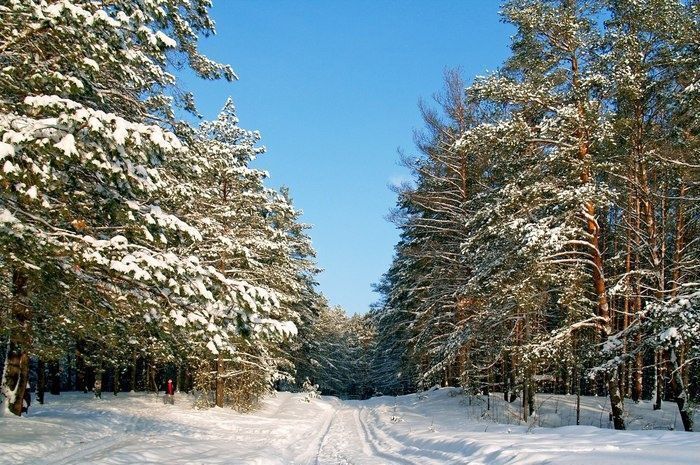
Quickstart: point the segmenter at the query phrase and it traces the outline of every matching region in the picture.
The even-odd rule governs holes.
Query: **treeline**
[[[616,428],[624,428],[624,399],[675,400],[686,429],[693,429],[690,401],[700,399],[700,96],[700,3],[688,0],[507,0],[502,15],[516,30],[510,57],[498,72],[465,85],[458,72],[449,72],[436,106],[420,105],[427,129],[415,137],[421,155],[406,159],[415,180],[401,187],[393,218],[402,231],[393,264],[377,287],[384,298],[367,316],[349,318],[315,291],[314,250],[287,192],[265,187],[265,173],[249,165],[263,150],[258,132],[241,129],[231,100],[215,120],[192,126],[176,115],[196,111],[193,96],[179,88],[172,71],[186,67],[203,79],[236,79],[231,68],[208,59],[197,50],[197,38],[214,33],[207,0],[160,0],[152,2],[30,1],[0,3],[0,329],[3,407],[18,415],[29,378],[39,391],[88,390],[99,380],[105,391],[158,390],[171,378],[181,390],[198,391],[202,403],[248,409],[273,388],[298,389],[307,379],[324,393],[354,398],[411,392],[436,384],[463,386],[468,392],[500,391],[509,401],[521,400],[525,417],[533,412],[535,392],[608,395]]]
[[[462,386],[473,392],[502,391],[508,400],[522,399],[524,417],[532,413],[534,391],[609,395],[615,428],[624,429],[624,400],[655,399],[658,409],[662,398],[676,401],[686,430],[693,430],[691,402],[700,398],[700,210],[700,5],[696,1],[663,0],[509,0],[502,5],[502,16],[515,30],[510,57],[497,72],[465,85],[457,72],[448,72],[444,91],[436,97],[437,105],[420,105],[427,129],[416,136],[419,157],[405,159],[414,174],[414,182],[402,186],[393,217],[402,232],[393,263],[378,287],[384,298],[370,316],[376,330],[375,377],[382,392],[405,392],[436,383]]]
[[[186,68],[202,79],[237,79],[230,67],[212,61],[198,51],[197,38],[214,33],[208,0],[177,0],[106,2],[83,0],[52,2],[33,0],[0,3],[0,166],[0,329],[3,407],[19,416],[28,380],[41,391],[91,390],[97,379],[108,390],[161,389],[169,377],[183,389],[196,389],[205,403],[248,409],[279,381],[294,382],[294,368],[308,339],[307,328],[327,304],[314,288],[314,250],[287,192],[265,187],[266,173],[249,165],[262,151],[259,133],[240,128],[232,101],[227,102],[217,119],[194,126],[176,116],[186,111],[197,116],[193,96],[179,88],[172,70]]]
[[[373,353],[375,345],[375,335],[373,326],[365,315],[348,316],[342,308],[338,307],[333,308],[323,307],[312,324],[307,329],[308,335],[296,367],[297,380],[308,380],[313,385],[317,386],[322,394],[335,396],[348,399],[366,399],[378,393],[376,384],[373,379]]]

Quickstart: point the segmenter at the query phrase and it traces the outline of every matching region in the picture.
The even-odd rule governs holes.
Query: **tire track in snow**
[[[315,436],[310,442],[305,451],[304,457],[308,457],[302,460],[308,465],[319,465],[318,458],[324,441],[330,430],[331,425],[337,413],[338,409],[336,405],[329,405],[328,414],[321,427],[321,433]]]
[[[101,457],[106,453],[120,449],[124,445],[133,441],[134,438],[121,437],[104,437],[85,443],[80,443],[60,453],[51,455],[51,458],[39,462],[29,461],[35,465],[65,465],[83,463],[91,463],[92,459]]]
[[[353,414],[354,426],[357,434],[359,438],[363,438],[366,440],[361,441],[363,453],[369,456],[372,454],[372,451],[361,423],[360,412],[359,406],[353,410]]]
[[[392,454],[381,449],[380,450],[381,444],[374,435],[371,434],[368,424],[363,419],[361,413],[365,411],[364,407],[358,407],[356,419],[357,420],[356,424],[360,429],[365,439],[365,443],[369,446],[373,455],[391,461],[390,463],[402,465],[421,465],[421,462],[415,462],[396,454]]]
[[[112,436],[104,436],[94,439],[86,441],[81,441],[72,446],[50,455],[50,458],[37,461],[24,462],[33,465],[66,465],[80,463],[89,463],[90,459],[97,458],[107,452],[111,452],[119,449],[123,446],[134,441],[143,439],[143,434],[137,435],[137,431],[139,427],[146,423],[145,419],[138,416],[130,415],[127,420],[126,426],[123,431],[118,434],[112,432]],[[156,432],[151,432],[145,436],[152,436]]]
[[[360,424],[358,405],[344,402],[337,411],[319,450],[316,463],[320,465],[349,465],[356,464],[360,465],[379,464],[383,465],[387,463],[385,459],[379,459],[375,451],[369,446]]]
[[[365,430],[368,437],[368,442],[375,444],[377,449],[383,444],[388,444],[396,456],[400,458],[401,462],[405,464],[424,464],[428,462],[458,464],[467,464],[472,463],[464,456],[433,448],[427,445],[419,447],[408,443],[391,434],[392,431],[385,428],[377,427],[373,427],[370,421],[360,421],[361,424]],[[408,460],[405,455],[413,456],[415,461]],[[360,413],[367,412],[367,409],[361,408]],[[368,412],[364,418],[368,419],[370,414]]]
[[[338,441],[333,439],[334,434],[338,431],[332,431],[340,429],[341,433],[343,433],[347,433],[341,424],[339,429],[338,427],[340,422],[338,421],[340,416],[347,410],[340,406],[334,413],[328,428],[321,441],[316,456],[315,465],[330,465],[331,462],[322,457],[327,455],[334,456],[333,463],[335,465],[352,465],[352,461],[342,454],[341,450],[338,447]],[[346,435],[344,434],[341,436],[346,439],[347,439]],[[331,449],[329,454],[325,449]]]

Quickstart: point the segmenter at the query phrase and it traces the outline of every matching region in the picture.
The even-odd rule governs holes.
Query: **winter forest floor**
[[[490,410],[486,410],[485,397],[466,397],[457,390],[448,388],[397,397],[379,397],[364,401],[343,401],[329,396],[305,402],[303,394],[280,393],[265,400],[259,410],[250,414],[239,414],[227,409],[193,410],[191,396],[178,395],[174,406],[163,404],[160,397],[152,394],[105,394],[102,400],[80,393],[64,393],[59,396],[48,396],[46,405],[33,405],[27,418],[0,417],[0,464],[210,464],[422,464],[589,464],[602,465],[697,464],[700,459],[700,441],[695,434],[668,430],[681,427],[673,404],[666,403],[661,411],[653,412],[650,403],[625,404],[629,411],[627,421],[632,431],[617,432],[609,429],[604,398],[582,398],[582,426],[541,427],[563,425],[575,420],[575,396],[540,396],[536,399],[540,413],[528,425],[517,422],[518,406],[504,403],[501,396],[491,396]]]

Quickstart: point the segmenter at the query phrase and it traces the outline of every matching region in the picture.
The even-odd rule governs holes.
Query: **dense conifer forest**
[[[162,391],[171,378],[179,391],[197,393],[197,405],[254,410],[265,396],[280,390],[327,394],[349,399],[415,393],[435,385],[458,387],[473,395],[497,393],[508,403],[520,403],[523,421],[534,413],[536,393],[607,396],[615,429],[624,429],[627,406],[645,400],[675,402],[685,430],[693,430],[692,404],[700,400],[700,4],[695,0],[508,0],[502,3],[501,17],[515,29],[509,57],[496,72],[475,78],[448,69],[442,89],[418,107],[426,126],[415,133],[416,148],[402,157],[414,179],[396,188],[397,202],[389,216],[401,233],[392,264],[376,285],[381,301],[351,317],[327,301],[315,284],[319,272],[309,231],[288,190],[268,187],[266,172],[250,164],[265,152],[259,133],[240,124],[233,99],[221,102],[221,113],[211,121],[199,119],[194,96],[181,87],[177,75],[183,68],[206,80],[237,80],[233,69],[200,53],[197,41],[215,32],[207,0],[93,1],[2,0],[0,4],[0,326],[3,410],[21,416],[27,385],[42,404],[46,393],[73,391]]]

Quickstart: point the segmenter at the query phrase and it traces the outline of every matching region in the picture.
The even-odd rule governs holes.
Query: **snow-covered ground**
[[[700,464],[700,435],[668,430],[674,422],[679,427],[674,404],[666,404],[661,412],[653,412],[649,403],[632,405],[628,422],[636,431],[617,432],[609,429],[604,398],[583,398],[583,425],[546,428],[537,425],[564,424],[571,420],[576,398],[565,396],[539,396],[540,415],[527,424],[519,424],[516,418],[518,407],[503,402],[500,396],[491,396],[491,409],[487,411],[484,397],[464,397],[455,389],[442,389],[400,397],[381,397],[363,401],[343,401],[330,397],[305,402],[302,394],[281,393],[264,401],[261,409],[251,414],[239,414],[227,409],[193,410],[190,396],[177,396],[175,406],[166,405],[154,394],[122,394],[95,400],[90,394],[70,393],[47,397],[46,406],[33,405],[27,418],[0,417],[0,464],[208,464],[502,464],[570,464],[603,465]]]

